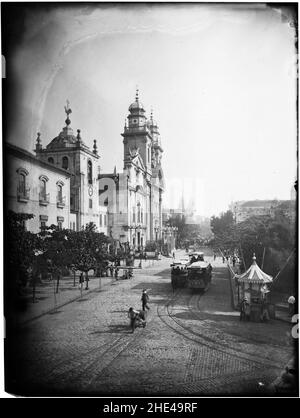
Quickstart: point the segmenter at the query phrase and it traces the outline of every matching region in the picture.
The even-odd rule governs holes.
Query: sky
[[[12,77],[17,94],[13,96],[10,104],[14,111],[14,117],[9,117],[6,140],[33,152],[37,132],[41,132],[44,147],[63,129],[65,118],[64,107],[68,99],[72,110],[70,117],[75,134],[79,128],[84,142],[91,147],[96,138],[101,159],[102,172],[112,172],[115,165],[119,173],[123,168],[123,151],[122,134],[129,105],[135,100],[136,86],[149,118],[152,106],[154,117],[159,126],[164,153],[162,161],[166,184],[164,207],[179,207],[183,193],[186,205],[195,203],[198,215],[211,216],[227,210],[231,201],[257,199],[289,199],[297,173],[296,72],[295,30],[282,15],[280,10],[260,5],[199,4],[61,5],[55,2],[52,7],[28,6],[23,29],[17,47],[9,57],[7,77]],[[14,30],[18,36],[17,24]]]

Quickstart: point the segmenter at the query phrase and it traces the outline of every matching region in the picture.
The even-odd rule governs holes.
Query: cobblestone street
[[[239,322],[239,313],[231,309],[227,268],[219,259],[213,261],[212,257],[205,257],[213,264],[213,279],[210,289],[204,295],[191,293],[188,289],[178,289],[173,293],[170,280],[170,259],[157,260],[142,270],[136,270],[133,280],[116,281],[105,287],[95,290],[76,300],[21,326],[16,338],[14,354],[17,380],[16,391],[23,395],[75,395],[114,396],[130,395],[135,396],[150,395],[199,396],[204,395],[257,394],[259,381],[267,387],[282,371],[293,354],[292,342],[290,336],[291,324],[274,319],[266,323]],[[138,328],[132,335],[126,313],[129,307],[141,308],[141,293],[144,288],[148,289],[150,300],[150,309],[146,328]],[[177,258],[184,253],[177,252]]]

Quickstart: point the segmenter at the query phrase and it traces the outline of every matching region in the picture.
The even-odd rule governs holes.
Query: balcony
[[[64,196],[65,197],[59,196],[57,196],[57,208],[64,208],[66,203],[66,197]]]
[[[17,186],[17,200],[20,202],[25,202],[25,203],[29,201],[29,196],[30,188],[24,187]]]
[[[49,204],[50,200],[50,196],[49,192],[48,194],[41,192],[39,194],[39,204],[45,206],[47,206]]]
[[[127,133],[137,133],[146,132],[150,132],[147,126],[146,125],[142,126],[135,126],[133,125],[129,127],[124,127],[124,132]]]

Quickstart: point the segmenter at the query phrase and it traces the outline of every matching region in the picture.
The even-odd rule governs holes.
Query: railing
[[[29,196],[30,188],[17,186],[17,197],[18,201],[27,201],[29,200]]]
[[[50,200],[50,196],[49,192],[48,194],[41,192],[39,194],[39,203],[43,205],[45,205],[49,204]]]
[[[59,196],[57,196],[57,207],[59,208],[63,208],[65,206],[66,202],[66,197],[64,196],[65,197]]]
[[[124,130],[126,132],[130,131],[131,132],[142,132],[149,131],[148,127],[144,125],[145,126],[137,126],[125,127]]]
[[[132,230],[136,230],[147,229],[147,225],[144,223],[135,223],[133,224],[127,225],[123,225],[123,229],[128,230],[128,229]]]

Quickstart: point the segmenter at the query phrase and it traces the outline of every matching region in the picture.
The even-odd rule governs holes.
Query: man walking
[[[141,299],[142,303],[142,309],[144,312],[146,307],[148,311],[149,309],[150,311],[150,306],[149,308],[148,303],[150,299],[149,300],[149,295],[147,293],[146,289],[144,289],[142,295]]]

